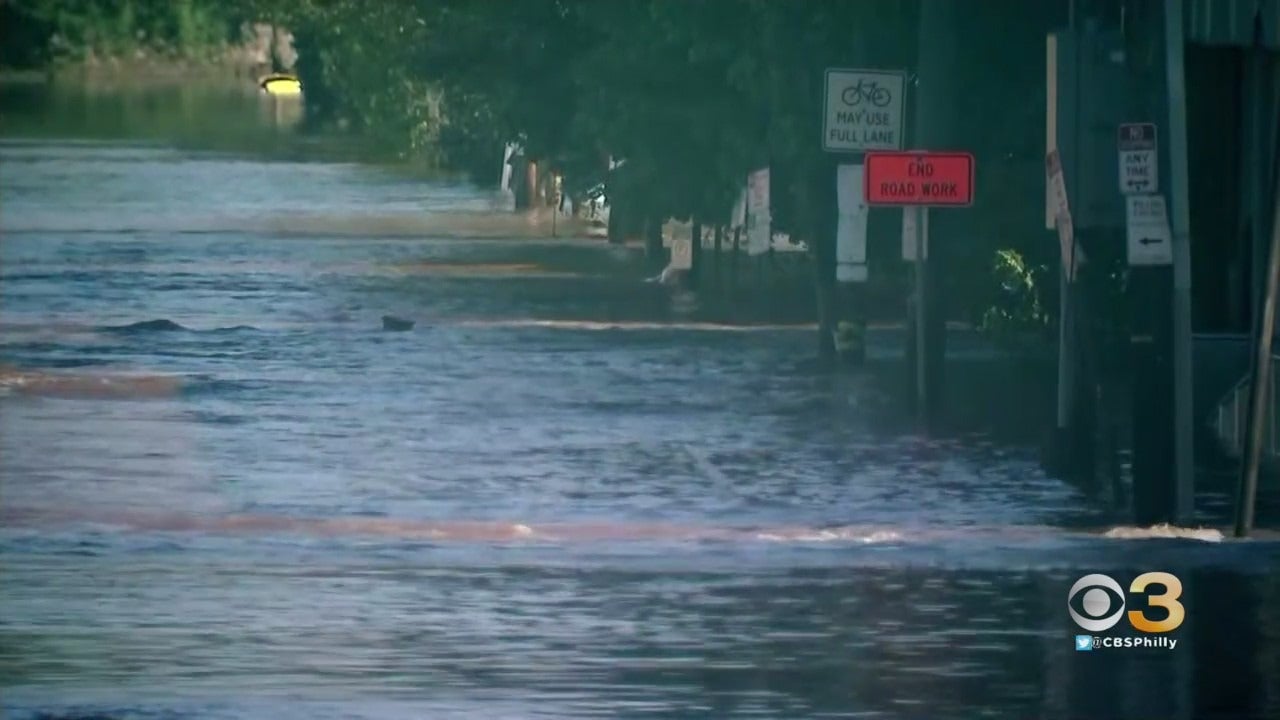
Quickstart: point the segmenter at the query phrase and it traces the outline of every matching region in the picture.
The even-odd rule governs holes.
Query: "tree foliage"
[[[411,141],[400,118],[419,116],[411,104],[427,88],[440,93],[444,110],[435,120],[448,160],[462,167],[493,167],[503,141],[520,140],[528,155],[582,175],[601,174],[609,157],[627,158],[627,184],[642,193],[644,205],[665,216],[725,219],[748,171],[769,164],[796,182],[779,196],[805,197],[811,172],[826,163],[819,144],[822,66],[861,59],[903,66],[909,59],[901,43],[885,40],[886,18],[894,40],[909,39],[910,2],[885,0],[871,3],[775,2],[752,0],[620,0],[604,3],[581,0],[523,0],[519,3],[449,0],[393,3],[321,2],[285,3],[263,0],[262,6],[285,14],[298,35],[308,99],[318,113],[365,127],[390,127],[407,147]],[[790,213],[780,208],[784,226]],[[471,154],[486,154],[483,164]]]
[[[209,0],[0,0],[0,16],[3,22],[4,41],[0,59],[5,65],[36,67],[64,57],[75,58],[87,55],[122,55],[141,49],[183,56],[200,56],[235,39],[239,19],[231,5]]]
[[[281,19],[296,32],[310,111],[389,138],[405,149],[433,150],[435,159],[493,180],[505,141],[520,141],[529,157],[552,165],[580,187],[603,177],[610,157],[627,159],[610,188],[646,215],[724,223],[749,171],[770,166],[774,227],[808,241],[819,254],[833,252],[836,159],[820,146],[825,67],[882,67],[916,72],[919,0],[840,2],[821,0],[524,0],[507,4],[482,0],[409,0],[373,4],[348,0],[238,0]],[[1003,279],[991,271],[999,250],[1015,250],[1035,278],[1050,270],[1053,256],[1042,222],[1043,42],[1055,4],[992,0],[967,7],[954,28],[963,50],[941,81],[952,87],[951,149],[971,149],[978,157],[979,204],[947,227],[964,236],[949,259],[957,264],[951,288],[976,320]],[[897,240],[873,235],[872,244]]]

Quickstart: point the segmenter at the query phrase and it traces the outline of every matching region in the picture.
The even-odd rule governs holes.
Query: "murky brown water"
[[[548,237],[541,226],[496,211],[492,192],[360,165],[184,150],[170,143],[9,139],[0,143],[0,501],[0,705],[13,717],[275,718],[356,717],[1274,717],[1280,714],[1280,544],[1107,538],[1108,509],[1039,471],[1033,449],[980,434],[926,438],[909,433],[887,379],[874,373],[836,380],[807,370],[813,331],[803,301],[749,318],[750,325],[649,282],[637,252]],[[1187,615],[1174,648],[1076,650],[1066,594],[1079,575],[1104,571],[1123,583],[1155,569],[1181,578]],[[412,332],[382,332],[384,313],[415,320]],[[872,336],[872,357],[892,357],[890,331]]]

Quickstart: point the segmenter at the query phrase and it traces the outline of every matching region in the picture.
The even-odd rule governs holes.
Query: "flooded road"
[[[1280,717],[1280,544],[1104,538],[1107,510],[1038,470],[1034,450],[976,434],[927,439],[910,433],[880,376],[831,379],[807,369],[814,342],[806,311],[781,308],[743,324],[649,282],[638,252],[587,240],[550,240],[541,226],[499,211],[492,193],[354,164],[264,160],[136,142],[0,141],[0,706],[13,717],[251,718],[590,717]],[[1075,649],[1066,593],[1079,575],[1102,571],[1126,584],[1147,570],[1178,575],[1187,612],[1175,649]],[[412,332],[384,332],[382,315],[414,320]]]

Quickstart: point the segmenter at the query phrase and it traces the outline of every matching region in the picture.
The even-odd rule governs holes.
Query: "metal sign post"
[[[1164,17],[1168,107],[1170,136],[1169,140],[1173,270],[1173,293],[1174,445],[1175,455],[1174,508],[1176,520],[1188,520],[1193,513],[1194,471],[1192,388],[1193,377],[1191,344],[1192,340],[1191,273],[1188,155],[1187,151],[1186,76],[1184,60],[1185,40],[1182,0],[1166,0]]]
[[[928,245],[928,206],[918,206],[911,209],[916,216],[915,228],[916,232],[915,264],[916,295],[915,300],[916,366],[915,370],[917,403],[917,419],[923,426],[928,420],[928,387],[927,364],[924,349],[927,344],[927,333],[926,320],[927,316],[926,269],[926,249]]]
[[[858,284],[868,281],[867,250],[867,230],[868,210],[862,186],[865,178],[861,154],[873,150],[895,150],[902,147],[905,123],[906,72],[899,70],[828,68],[824,76],[825,94],[824,98],[823,149],[829,153],[845,153],[853,156],[835,167],[835,179],[837,200],[834,245],[834,253],[818,253],[819,258],[834,257],[834,293],[828,295],[820,289],[820,297],[833,304],[830,327],[823,326],[821,333],[836,328],[835,343],[839,351],[842,334],[864,336],[865,318],[859,307]],[[819,266],[819,274],[829,283],[831,268]],[[852,356],[863,355],[863,344],[859,341],[859,348]],[[848,322],[837,316],[847,316]]]
[[[928,341],[927,320],[930,311],[927,293],[927,249],[929,245],[929,207],[965,207],[974,203],[975,163],[971,153],[911,151],[907,152],[868,152],[864,161],[866,177],[864,182],[867,204],[873,206],[904,207],[904,251],[908,245],[907,231],[912,235],[915,277],[914,309],[916,354],[915,381],[918,417],[922,425],[928,421],[929,413],[928,361],[925,349]]]

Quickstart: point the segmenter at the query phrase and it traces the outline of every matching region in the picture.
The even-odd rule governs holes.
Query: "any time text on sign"
[[[872,152],[865,155],[865,198],[868,205],[889,206],[969,206],[973,203],[974,159],[970,153],[913,151],[909,152]]]

